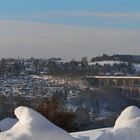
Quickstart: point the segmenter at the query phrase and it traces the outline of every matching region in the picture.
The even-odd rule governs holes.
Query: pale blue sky
[[[0,0],[0,18],[5,19],[12,19],[36,22],[41,22],[57,24],[76,25],[82,26],[105,27],[119,28],[124,29],[122,28],[135,29],[140,29],[140,0]],[[107,15],[112,13],[112,16],[99,16],[94,14],[97,13],[103,13]],[[89,14],[88,16],[80,13],[92,13],[91,15]],[[123,17],[120,16],[123,15],[127,15]],[[116,13],[119,16],[115,16]],[[67,14],[69,13],[74,13],[72,14]]]
[[[91,57],[97,55],[105,53],[110,54],[116,53],[131,54],[140,54],[140,0],[0,0],[0,57],[18,57],[16,56],[25,57],[54,57],[79,58],[83,56]]]

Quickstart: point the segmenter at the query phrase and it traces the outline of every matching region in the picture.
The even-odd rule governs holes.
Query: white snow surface
[[[100,129],[85,131],[81,132],[71,133],[72,136],[77,140],[97,140],[97,138],[99,138],[104,132],[108,132],[108,131],[112,129],[110,128],[102,128],[104,129]]]
[[[110,65],[113,66],[115,64],[124,64],[122,63],[128,64],[128,62],[118,61],[113,61],[109,60],[111,61],[107,60],[109,61],[103,61],[91,62],[87,63],[90,65],[94,65],[98,64],[102,66],[104,66],[106,63],[106,65]],[[134,63],[132,64],[134,68],[136,71],[137,72],[139,72],[140,70],[140,64],[138,63]]]
[[[127,128],[131,127],[131,128],[135,127],[138,128],[139,127],[140,129],[140,122],[135,120],[139,120],[140,118],[140,109],[134,106],[129,106],[131,107],[126,108],[121,114],[118,118],[115,123],[114,129],[120,128],[124,128],[129,127]],[[133,124],[132,126],[132,122],[133,123],[136,122],[136,126],[138,123],[138,126],[137,127]]]
[[[134,68],[136,71],[137,72],[139,72],[140,70],[140,64],[133,64]]]
[[[122,61],[113,61],[109,60],[111,61],[107,60],[109,61],[103,61],[91,62],[87,63],[90,65],[94,65],[98,64],[103,66],[103,65],[107,64],[105,65],[109,65],[114,66],[112,65],[117,64],[126,63]]]
[[[121,114],[115,123],[115,124],[114,128],[110,131],[106,132],[100,136],[97,140],[140,140],[140,112],[139,108],[138,108],[134,106],[129,106],[131,107],[126,108]]]
[[[21,106],[22,107],[18,107],[15,111],[15,114],[18,120],[18,121],[12,128],[7,131],[3,132],[0,133],[0,140],[140,140],[140,111],[138,107],[132,106],[129,107],[124,110],[116,121],[115,124],[114,128],[109,128],[93,130],[68,134],[67,132],[56,126],[49,121],[40,114],[33,110],[29,108]]]
[[[0,121],[0,131],[4,131],[8,130],[13,127],[13,124],[14,126],[16,122],[17,124],[17,119],[10,118],[6,118]]]
[[[19,107],[15,110],[15,114],[19,121],[9,130],[4,132],[0,133],[0,140],[74,140],[72,136],[65,131],[60,128],[59,128],[53,124],[45,118],[40,114],[33,110],[29,108],[25,107],[21,106],[23,107]]]

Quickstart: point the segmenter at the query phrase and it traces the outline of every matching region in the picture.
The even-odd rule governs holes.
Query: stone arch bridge
[[[131,95],[135,92],[139,93],[139,100],[140,98],[140,77],[138,76],[86,76],[86,80],[87,80],[91,83],[93,87],[97,88],[110,87],[122,89],[122,93],[126,93],[124,92],[128,91],[132,94]],[[133,97],[132,95],[131,98]]]

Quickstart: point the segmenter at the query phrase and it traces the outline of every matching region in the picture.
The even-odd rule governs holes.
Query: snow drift
[[[73,140],[72,135],[71,137],[68,133],[61,129],[56,126],[49,121],[40,114],[29,108],[25,107],[19,107],[15,110],[15,114],[19,121],[8,131],[7,131],[0,133],[0,140]]]
[[[15,114],[18,120],[17,122],[10,130],[0,133],[0,140],[140,140],[140,109],[134,106],[130,107],[126,108],[121,114],[115,123],[115,124],[114,128],[104,129],[94,130],[82,132],[74,133],[70,135],[65,131],[60,128],[59,128],[53,124],[45,118],[42,115],[31,109],[26,107],[19,107],[15,110]],[[4,124],[8,124],[5,121],[4,122]]]
[[[3,131],[1,132],[11,129],[9,128],[13,128],[11,127],[17,123],[17,119],[10,118],[6,118],[1,121],[0,122],[0,131]]]
[[[111,131],[107,132],[106,132],[100,136],[97,140],[140,140],[140,112],[139,108],[135,107],[136,106],[133,106],[126,108],[121,114],[115,123],[115,125],[113,129]]]

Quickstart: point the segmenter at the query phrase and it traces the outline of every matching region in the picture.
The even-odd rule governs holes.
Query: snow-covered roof
[[[140,70],[140,64],[133,64],[134,68],[136,71],[137,72],[139,72]]]

